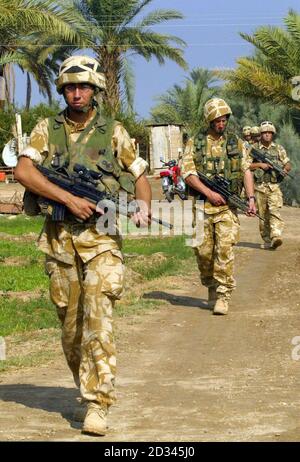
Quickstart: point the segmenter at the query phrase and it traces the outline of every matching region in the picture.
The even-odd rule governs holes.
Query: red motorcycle
[[[165,167],[169,167],[167,169],[160,172],[161,184],[163,193],[168,202],[172,202],[176,193],[180,198],[180,199],[184,200],[188,199],[187,190],[186,185],[181,175],[180,168],[176,160],[172,160],[165,162],[161,160],[161,161]]]

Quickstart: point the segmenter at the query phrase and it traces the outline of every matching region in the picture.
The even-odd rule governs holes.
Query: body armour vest
[[[132,195],[135,193],[135,179],[132,174],[123,170],[120,166],[111,147],[111,142],[114,128],[116,122],[110,118],[105,118],[97,112],[95,116],[80,134],[76,142],[71,142],[69,137],[66,133],[63,112],[57,115],[49,118],[49,152],[43,163],[45,167],[55,169],[62,168],[70,174],[74,173],[73,168],[76,163],[84,165],[87,168],[102,173],[102,177],[97,186],[98,191],[106,191],[113,194],[117,193],[121,189]]]
[[[278,183],[282,181],[283,177],[276,172],[274,170],[270,169],[266,171],[260,168],[255,169],[253,174],[255,183],[257,184],[266,183]],[[279,154],[278,145],[273,146],[269,149],[261,148],[260,149],[258,144],[254,144],[254,147],[260,150],[271,159],[277,163],[280,163],[280,159]]]
[[[195,138],[195,146],[193,159],[197,170],[203,173],[209,177],[219,174],[221,176],[230,181],[230,191],[236,194],[240,194],[242,190],[244,174],[241,168],[242,153],[238,147],[238,137],[235,135],[230,133],[226,134],[224,142],[222,146],[222,154],[219,156],[212,156],[212,154],[208,152],[207,145],[207,133],[200,133]]]

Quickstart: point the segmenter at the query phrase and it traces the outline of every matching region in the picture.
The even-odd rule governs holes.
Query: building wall
[[[182,132],[181,127],[177,125],[166,125],[162,126],[151,126],[150,141],[150,170],[154,172],[164,167],[161,162],[161,160],[166,162],[172,159],[178,159],[179,151],[183,149]]]

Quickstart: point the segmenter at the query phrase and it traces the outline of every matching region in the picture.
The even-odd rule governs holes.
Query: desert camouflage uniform
[[[202,284],[209,288],[216,288],[218,296],[222,297],[229,300],[236,285],[234,277],[234,257],[233,246],[238,242],[240,225],[236,210],[230,209],[228,205],[218,206],[214,206],[207,199],[204,203],[204,234],[202,244],[194,247],[194,251],[196,256]],[[195,164],[193,159],[194,151],[194,140],[190,139],[187,144],[184,155],[182,169],[183,177],[186,178],[192,174],[197,175]],[[210,157],[220,157],[222,154],[222,146],[224,143],[224,136],[216,140],[208,133],[206,140],[207,152]],[[245,144],[238,141],[238,147],[242,149],[243,156],[242,161],[242,171],[244,172],[249,168],[251,161]]]
[[[94,224],[55,223],[47,219],[37,245],[46,255],[46,271],[50,278],[50,296],[57,309],[58,316],[62,324],[62,345],[69,366],[73,374],[75,382],[80,387],[82,398],[110,406],[116,400],[114,387],[116,363],[116,354],[113,336],[113,319],[112,314],[115,301],[121,297],[123,289],[124,268],[120,237],[101,234]],[[121,168],[133,174],[136,179],[144,173],[147,163],[136,156],[135,149],[128,134],[121,124],[115,123],[111,144],[113,151],[117,153],[117,159]],[[34,129],[30,138],[30,145],[25,148],[21,155],[29,157],[36,163],[42,163],[48,152],[48,119],[43,119]],[[90,120],[83,124],[74,123],[65,116],[65,128],[71,142],[75,142]],[[93,133],[93,128],[87,136],[88,137]]]
[[[264,182],[258,183],[254,174],[255,195],[256,197],[258,211],[259,215],[265,219],[265,221],[259,220],[259,228],[262,239],[267,243],[271,243],[271,240],[276,237],[280,237],[284,228],[284,223],[280,215],[280,209],[283,205],[283,198],[279,183]],[[273,150],[277,150],[278,154],[279,162],[284,166],[290,161],[285,150],[282,146],[276,143],[272,142],[268,148],[261,143],[256,144],[258,148],[266,152],[271,149]]]

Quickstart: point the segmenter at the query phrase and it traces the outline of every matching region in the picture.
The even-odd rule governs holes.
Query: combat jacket
[[[107,119],[100,121],[95,109],[86,123],[77,123],[69,119],[65,111],[53,118],[47,118],[38,123],[31,133],[29,145],[19,155],[28,157],[35,163],[51,167],[51,162],[69,162],[69,168],[79,160],[87,167],[93,168],[98,164],[104,168],[113,169],[117,177],[123,176],[125,185],[131,184],[127,179],[131,177],[135,180],[145,172],[147,166],[147,162],[136,156],[135,148],[127,132],[121,123]],[[95,256],[108,250],[113,250],[118,253],[121,243],[118,234],[114,235],[100,234],[95,225],[87,223],[81,224],[55,223],[46,218],[43,230],[39,239],[39,247],[43,252],[60,261],[71,264],[75,261],[74,248],[85,263]],[[95,132],[100,129],[104,133],[103,144],[106,138],[106,146],[99,146],[107,150],[95,156],[94,144],[91,140],[96,137]],[[115,188],[114,175],[107,175],[107,184],[103,186],[108,189]],[[75,158],[76,144],[87,147],[85,152],[81,147],[79,157]],[[62,149],[63,139],[61,135],[62,128],[65,134],[66,150]],[[60,135],[55,142],[55,129]]]
[[[261,192],[274,191],[279,189],[279,183],[282,178],[279,178],[277,173],[270,169],[270,170],[265,171],[262,169],[258,168],[253,172],[254,180],[255,190]],[[265,146],[260,142],[253,145],[270,157],[274,161],[283,167],[290,161],[284,148],[279,144],[272,142],[269,147]],[[254,158],[253,163],[258,163]]]
[[[236,138],[232,152],[233,152],[232,161],[230,161],[230,152],[227,156],[229,150],[227,145],[228,141],[227,135],[224,135],[217,139],[208,131],[202,143],[202,149],[199,145],[199,138],[195,137],[190,139],[187,144],[184,154],[182,166],[182,173],[184,179],[192,174],[197,176],[197,170],[200,167],[203,172],[208,176],[218,173],[224,176],[231,180],[237,180],[238,184],[235,192],[239,192],[240,186],[245,172],[249,167],[252,160],[249,156],[249,152],[242,140]],[[205,213],[212,214],[218,213],[229,208],[228,205],[218,206],[213,206],[206,198],[204,207]],[[230,170],[227,177],[226,170]]]

